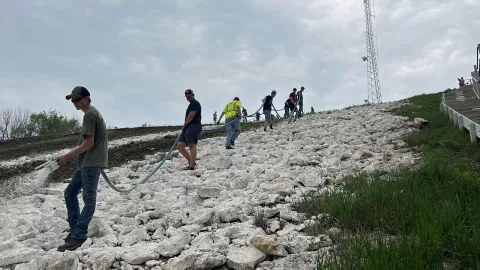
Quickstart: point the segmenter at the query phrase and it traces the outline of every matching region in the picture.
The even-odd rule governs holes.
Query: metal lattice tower
[[[362,59],[367,62],[367,69],[368,91],[368,102],[373,104],[382,102],[382,98],[377,64],[377,58],[378,54],[375,47],[374,37],[372,23],[372,9],[371,0],[363,0],[364,4],[365,15],[366,21],[366,44],[367,56]]]

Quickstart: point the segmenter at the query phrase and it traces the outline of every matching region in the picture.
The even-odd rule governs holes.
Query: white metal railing
[[[443,93],[442,96],[442,101],[440,104],[440,110],[449,116],[450,120],[453,121],[454,125],[458,127],[459,131],[465,129],[469,131],[472,144],[477,142],[477,138],[480,138],[480,125],[474,122],[470,119],[459,113],[450,107],[445,103],[445,93]]]
[[[442,95],[442,100],[440,104],[440,110],[449,116],[450,120],[457,126],[459,130],[467,129],[469,131],[471,140],[472,143],[476,143],[478,138],[480,138],[480,125],[463,115],[459,113],[446,104],[445,99],[445,92]],[[476,65],[474,65],[474,70],[475,71],[471,72],[472,79],[467,79],[465,85],[472,85],[473,90],[476,96],[480,99],[480,74],[478,69],[480,64],[480,44],[478,44],[477,49],[477,58]],[[472,110],[480,110],[480,106],[479,108],[475,108]],[[463,86],[459,88],[460,90]]]
[[[471,84],[472,84],[474,93],[476,94],[477,98],[480,98],[480,91],[479,76],[478,72],[475,71],[471,73],[472,77]]]

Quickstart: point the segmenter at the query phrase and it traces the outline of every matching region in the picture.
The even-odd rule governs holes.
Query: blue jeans
[[[240,125],[240,121],[236,120],[239,117],[235,116],[234,117],[226,118],[225,122],[228,123],[226,127],[227,127],[227,133],[226,142],[226,146],[231,146],[231,142],[235,142],[235,141],[238,137],[241,131]]]
[[[65,190],[64,194],[68,215],[68,221],[70,228],[70,237],[77,239],[87,239],[88,226],[93,217],[95,211],[98,182],[101,169],[100,167],[87,167],[76,171],[71,181]],[[79,204],[77,196],[81,189],[84,203],[84,207],[80,214]]]
[[[299,117],[303,116],[303,103],[299,103]]]

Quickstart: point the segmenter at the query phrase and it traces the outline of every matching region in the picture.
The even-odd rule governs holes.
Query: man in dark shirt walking
[[[276,96],[276,90],[272,90],[271,95],[267,95],[264,99],[263,108],[263,112],[265,116],[264,129],[265,132],[267,129],[267,125],[270,124],[270,129],[273,129],[272,123],[272,119],[271,114],[273,98]]]
[[[289,100],[286,100],[284,104],[284,118],[288,118],[290,114],[289,113],[290,108],[289,105]]]
[[[299,108],[298,118],[301,118],[303,115],[304,114],[303,109],[303,91],[306,89],[302,86],[300,90],[297,94],[297,97]]]
[[[60,156],[57,160],[60,167],[64,165],[69,158],[77,157],[77,169],[74,174],[71,181],[63,193],[65,198],[70,232],[66,238],[64,244],[58,247],[58,251],[74,250],[81,246],[87,239],[88,226],[95,212],[97,191],[99,176],[103,168],[107,168],[108,164],[108,139],[105,122],[99,111],[91,105],[91,100],[89,91],[84,86],[77,86],[72,90],[71,94],[66,96],[67,100],[71,100],[76,109],[84,112],[82,131],[80,135],[79,146],[65,155]],[[77,196],[82,189],[82,194],[84,205],[81,213]]]
[[[182,133],[180,136],[179,142],[177,147],[180,153],[186,158],[189,165],[187,169],[194,170],[196,163],[197,149],[196,147],[202,130],[201,121],[201,106],[199,102],[195,99],[195,95],[191,89],[187,89],[185,92],[185,96],[187,100],[190,104],[187,108],[185,116],[185,121],[182,128]],[[186,149],[187,144],[189,146],[190,154]]]

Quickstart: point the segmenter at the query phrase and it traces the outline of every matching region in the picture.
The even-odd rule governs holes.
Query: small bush
[[[267,232],[268,226],[268,219],[266,218],[263,210],[259,210],[255,213],[254,218],[254,225],[261,228],[266,232]]]

